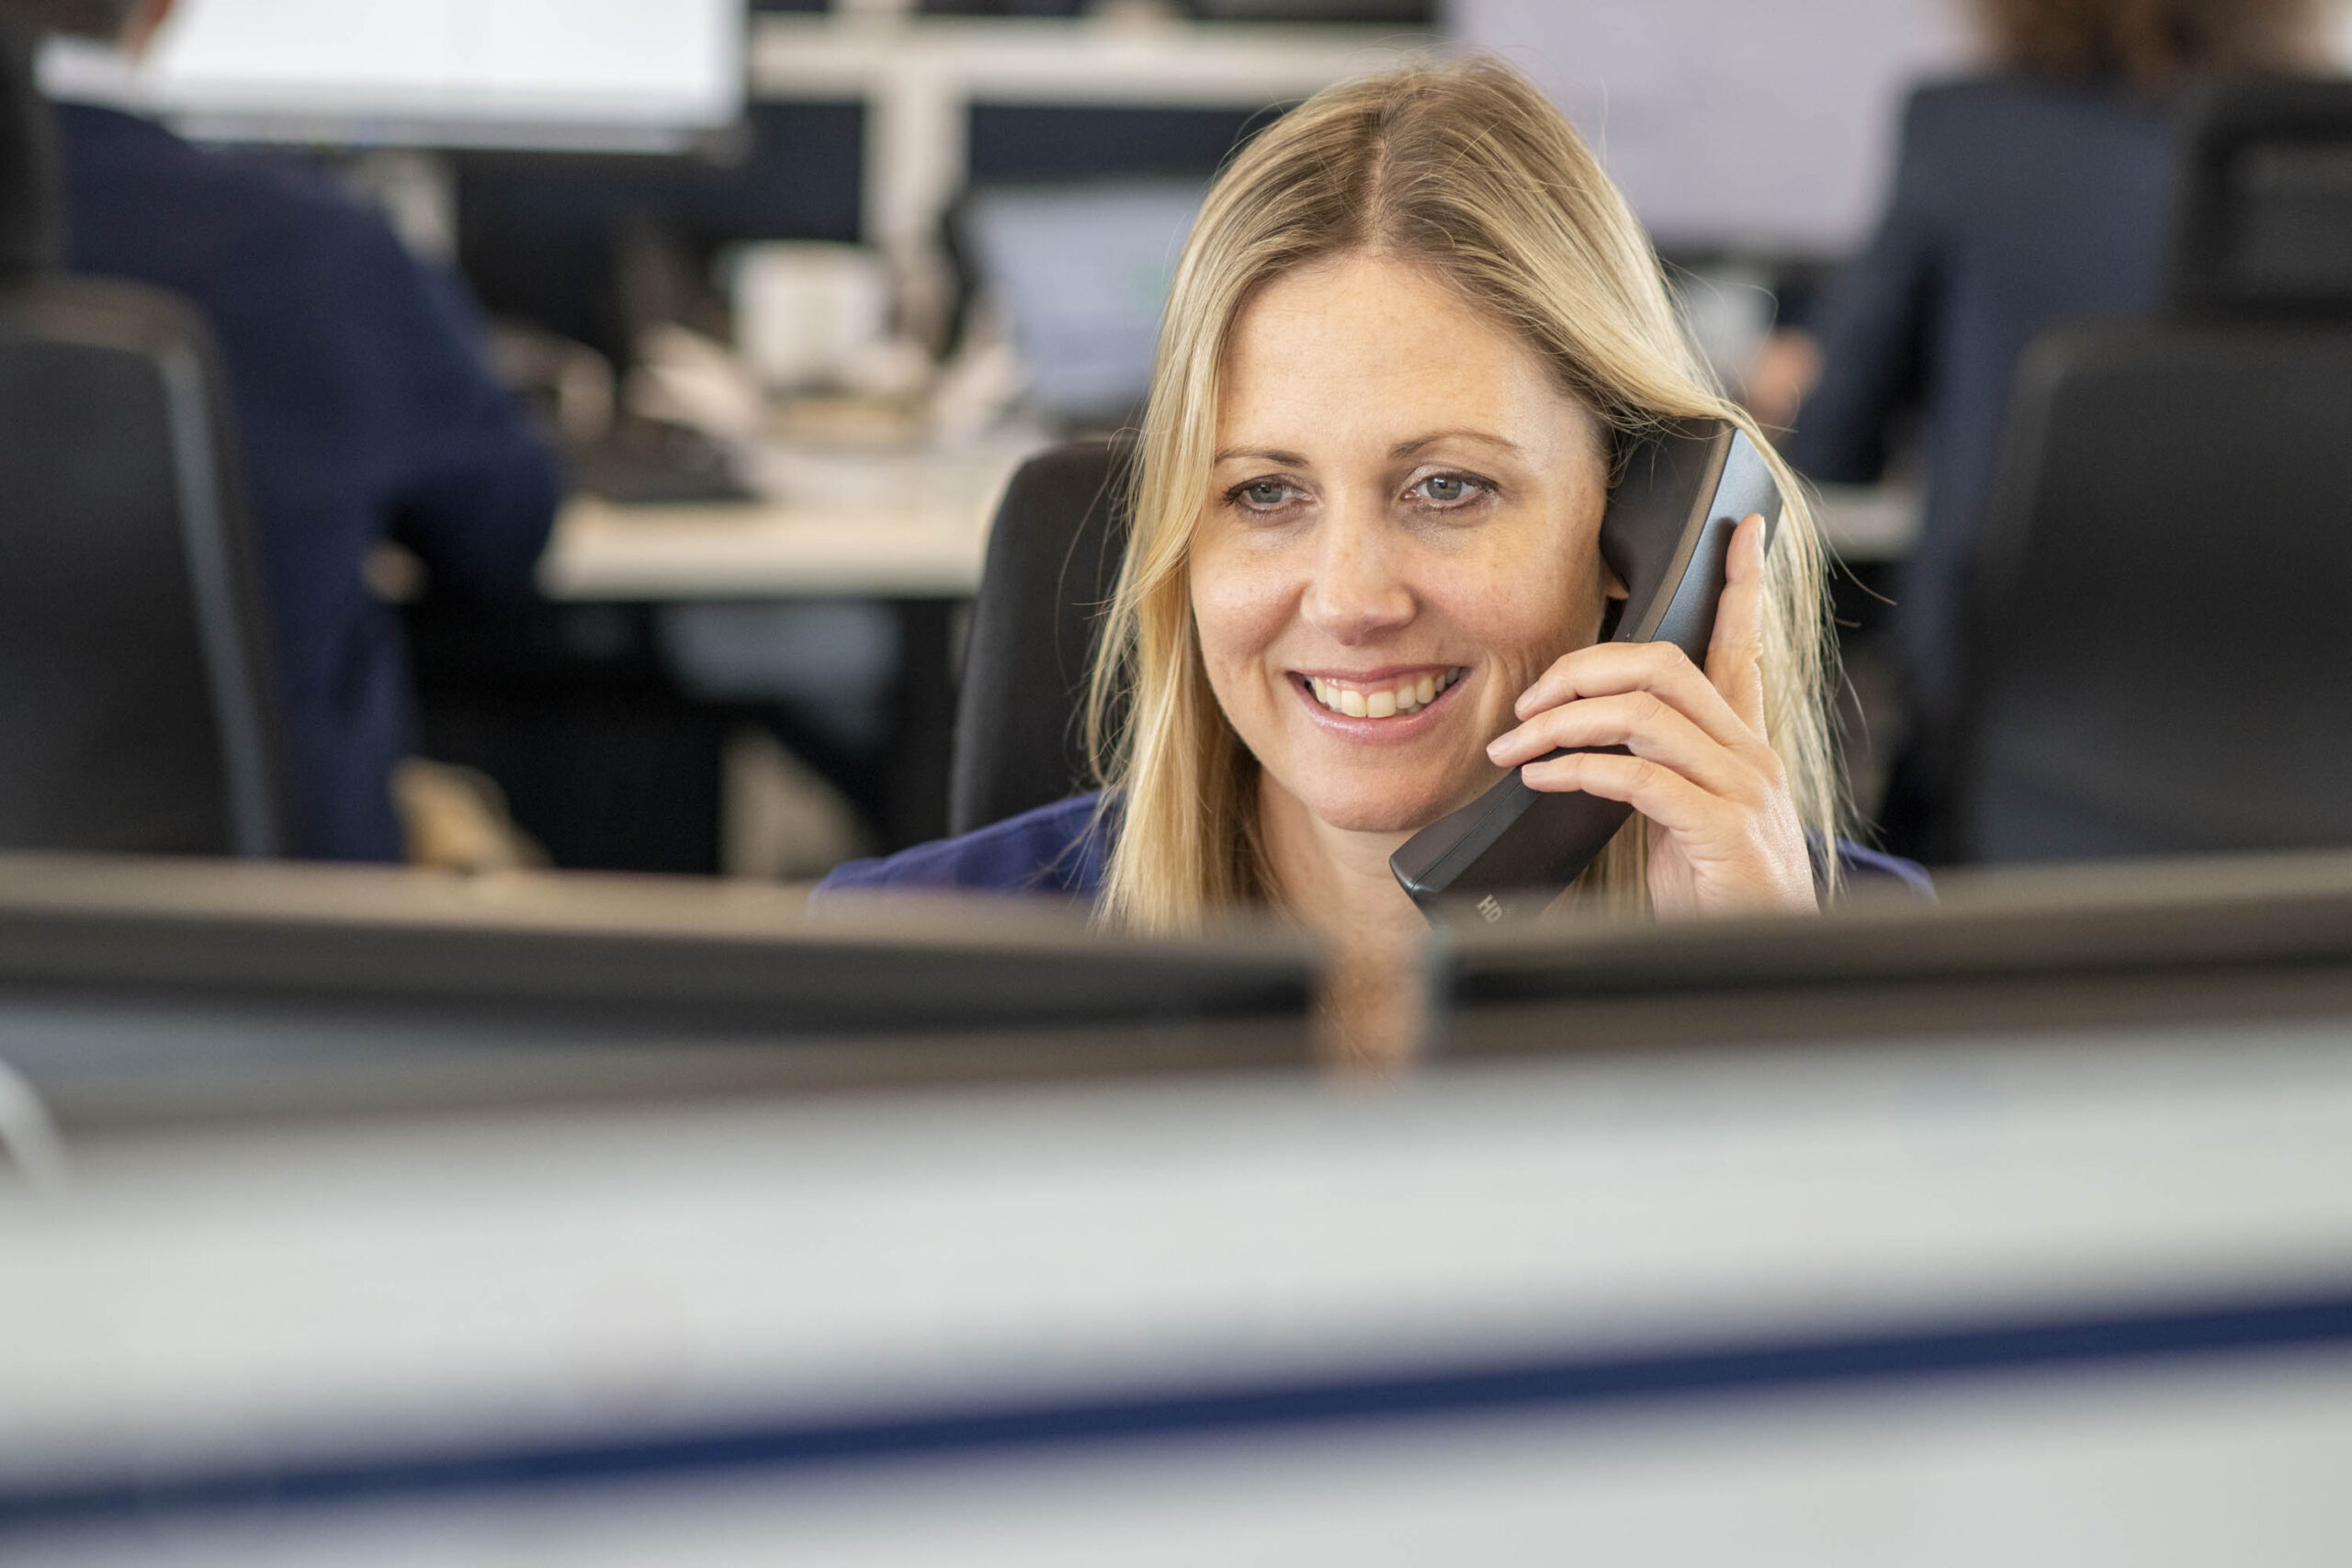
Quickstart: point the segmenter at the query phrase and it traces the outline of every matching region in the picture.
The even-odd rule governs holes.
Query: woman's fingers
[[[1761,734],[1744,721],[1695,663],[1670,643],[1606,643],[1591,645],[1557,660],[1516,703],[1517,715],[1523,722],[1588,698],[1649,693],[1684,715],[1720,744],[1736,747],[1758,741]]]
[[[1588,698],[1545,711],[1488,746],[1488,757],[1498,767],[1521,767],[1561,748],[1626,747],[1633,754],[1671,768],[1711,792],[1754,806],[1762,798],[1769,783],[1745,756],[1721,744],[1686,716],[1648,691]]]
[[[1818,903],[1801,829],[1783,799],[1776,809],[1756,810],[1711,793],[1672,769],[1646,758],[1605,751],[1578,751],[1526,765],[1521,774],[1532,787],[1551,791],[1577,791],[1625,803],[1649,821],[1655,847],[1662,829],[1669,856],[1682,869],[1669,872],[1658,848],[1652,849],[1652,897],[1658,898],[1660,873],[1685,883],[1681,895],[1658,900],[1661,916],[1818,909]]]
[[[1548,792],[1578,791],[1627,804],[1655,825],[1665,829],[1686,850],[1720,847],[1746,837],[1743,825],[1751,814],[1703,788],[1665,764],[1645,758],[1604,751],[1577,751],[1562,757],[1530,763],[1521,770],[1522,780],[1532,788]]]
[[[1727,553],[1725,587],[1719,603],[1705,662],[1706,677],[1750,730],[1760,737],[1766,725],[1761,670],[1766,526],[1761,514],[1751,514],[1737,525]]]
[[[1488,758],[1541,792],[1580,791],[1629,805],[1650,822],[1650,892],[1660,914],[1817,908],[1804,830],[1791,800],[1784,767],[1766,740],[1762,660],[1766,558],[1764,521],[1751,514],[1734,531],[1704,669],[1669,643],[1603,643],[1582,649],[1555,661],[1517,701],[1518,726],[1488,746]]]

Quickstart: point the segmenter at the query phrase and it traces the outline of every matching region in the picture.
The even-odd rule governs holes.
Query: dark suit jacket
[[[293,162],[201,152],[153,124],[108,109],[65,104],[57,113],[71,270],[157,285],[191,299],[209,320],[225,360],[287,711],[300,851],[324,859],[397,859],[401,844],[387,788],[390,768],[410,743],[409,671],[399,620],[362,583],[361,563],[376,540],[392,536],[419,553],[439,589],[488,598],[527,596],[560,495],[555,463],[484,363],[479,324],[458,281],[413,261],[380,217]]]
[[[1922,412],[1929,474],[1922,539],[1898,581],[1895,615],[1916,694],[1932,719],[1949,695],[1956,654],[1958,599],[1994,468],[2014,366],[2026,342],[2043,327],[2075,316],[2146,312],[2158,302],[2172,197],[2169,110],[2118,86],[1998,75],[1925,87],[1907,105],[1893,194],[1877,233],[1825,299],[1813,324],[1824,345],[1824,379],[1802,410],[1790,455],[1803,472],[1822,482],[1867,482],[1880,477],[1891,423],[1913,407]]]

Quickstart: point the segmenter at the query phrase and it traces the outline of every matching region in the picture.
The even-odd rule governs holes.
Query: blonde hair
[[[1680,332],[1659,262],[1635,219],[1569,124],[1527,81],[1498,62],[1477,60],[1404,70],[1326,89],[1273,124],[1237,155],[1215,185],[1184,247],[1167,309],[1132,487],[1132,526],[1088,693],[1088,739],[1102,784],[1118,794],[1123,819],[1108,862],[1098,917],[1117,928],[1164,934],[1193,931],[1216,908],[1270,898],[1274,891],[1259,833],[1255,764],[1217,706],[1198,649],[1187,571],[1191,534],[1210,496],[1220,368],[1234,324],[1254,292],[1279,274],[1320,259],[1364,250],[1424,266],[1521,337],[1622,443],[1673,418],[1734,420],[1770,452],[1753,422],[1718,392]],[[1784,510],[1769,560],[1763,671],[1769,739],[1783,762],[1804,825],[1826,844],[1839,828],[1844,795],[1823,697],[1829,658],[1823,548],[1801,490],[1775,457]],[[1646,823],[1636,815],[1577,884],[1614,910],[1646,913]]]

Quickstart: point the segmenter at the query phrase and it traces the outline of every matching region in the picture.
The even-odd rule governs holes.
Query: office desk
[[[945,450],[836,447],[775,443],[741,455],[743,479],[763,499],[745,502],[622,505],[583,495],[567,504],[539,570],[542,592],[557,603],[684,605],[751,601],[863,600],[887,602],[896,622],[899,668],[891,707],[888,802],[874,807],[886,844],[896,846],[944,836],[955,688],[955,615],[979,583],[990,520],[1004,485],[1019,464],[1050,443],[1043,434],[1017,430],[970,448]]]
[[[978,589],[993,509],[1013,469],[1049,443],[1043,435],[1014,435],[969,451],[872,450],[772,446],[751,455],[746,478],[763,499],[745,502],[624,505],[582,496],[567,505],[540,569],[542,589],[553,600],[658,601],[833,598],[925,601],[967,598]]]
[[[1818,486],[1818,521],[1826,540],[1836,558],[1849,565],[1894,562],[1908,554],[1918,535],[1922,497],[1917,488],[1898,483],[1865,486]]]
[[[987,537],[987,514],[973,509],[884,510],[821,509],[769,502],[625,506],[582,496],[566,506],[540,573],[548,596],[560,600],[673,601],[811,598],[951,599],[969,596],[978,586]]]

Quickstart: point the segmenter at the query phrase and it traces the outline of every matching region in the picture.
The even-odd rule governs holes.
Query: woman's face
[[[1212,490],[1191,547],[1190,587],[1205,669],[1222,709],[1269,779],[1331,828],[1408,832],[1465,803],[1500,777],[1483,747],[1513,724],[1512,703],[1555,658],[1594,640],[1609,584],[1597,553],[1608,467],[1598,419],[1558,388],[1537,355],[1426,272],[1408,264],[1357,254],[1289,272],[1259,290],[1237,322],[1222,373]]]

